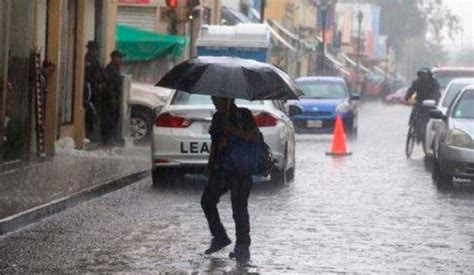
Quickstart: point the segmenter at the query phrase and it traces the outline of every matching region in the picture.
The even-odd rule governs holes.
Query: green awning
[[[117,37],[116,45],[117,49],[126,55],[125,62],[141,62],[154,60],[166,56],[179,57],[188,43],[188,38],[181,36],[177,36],[165,35],[138,29],[130,26],[118,25],[116,37]]]

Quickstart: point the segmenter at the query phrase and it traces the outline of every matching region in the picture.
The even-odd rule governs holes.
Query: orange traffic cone
[[[352,153],[348,151],[346,143],[346,139],[342,119],[340,115],[339,114],[336,118],[335,128],[333,136],[332,146],[331,148],[331,152],[327,152],[326,155],[333,156],[343,156],[352,155]]]

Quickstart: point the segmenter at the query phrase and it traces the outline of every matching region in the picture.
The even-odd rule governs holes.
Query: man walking
[[[250,258],[250,254],[249,247],[251,242],[250,235],[250,229],[248,209],[248,200],[252,185],[252,175],[239,173],[235,171],[229,171],[225,169],[224,164],[229,139],[232,135],[250,143],[255,143],[263,141],[263,137],[256,124],[251,112],[248,109],[236,107],[233,99],[214,97],[212,99],[217,111],[213,117],[210,132],[212,141],[208,167],[209,180],[201,199],[201,205],[207,219],[210,231],[213,238],[209,247],[204,254],[211,254],[216,252],[229,245],[231,242],[220,220],[217,205],[221,196],[225,193],[230,190],[231,194],[232,208],[236,231],[236,243],[234,251],[230,256],[236,258],[238,262],[247,262]]]
[[[105,84],[105,88],[102,100],[102,127],[103,143],[106,145],[121,145],[122,143],[118,132],[119,126],[120,106],[120,102],[122,91],[122,79],[121,70],[124,54],[117,50],[115,50],[110,54],[111,62],[106,67],[104,71]]]

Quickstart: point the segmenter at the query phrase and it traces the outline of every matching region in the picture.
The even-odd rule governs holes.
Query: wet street
[[[459,183],[450,189],[440,189],[434,184],[422,158],[407,160],[403,153],[409,108],[401,106],[388,106],[377,103],[364,103],[360,109],[359,138],[350,143],[351,157],[335,159],[324,156],[330,145],[330,136],[297,136],[297,164],[295,181],[283,187],[272,186],[269,182],[260,181],[255,184],[250,200],[252,247],[252,259],[248,266],[239,266],[227,257],[232,246],[212,256],[202,255],[210,239],[206,222],[199,203],[204,182],[202,177],[186,177],[186,181],[175,187],[162,190],[152,188],[150,178],[68,210],[13,233],[0,237],[0,273],[25,272],[61,273],[110,272],[148,273],[163,272],[205,273],[210,272],[289,273],[356,272],[371,273],[474,273],[474,184]],[[229,195],[223,197],[220,207],[222,218],[232,237],[234,230]]]

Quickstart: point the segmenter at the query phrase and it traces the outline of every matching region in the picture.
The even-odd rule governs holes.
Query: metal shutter
[[[152,31],[156,31],[157,22],[158,22],[156,7],[139,7],[123,6],[118,7],[118,23],[121,24],[139,28],[145,30]]]

